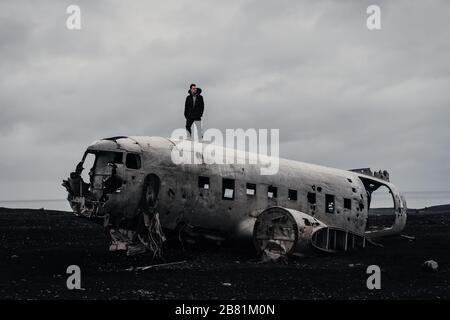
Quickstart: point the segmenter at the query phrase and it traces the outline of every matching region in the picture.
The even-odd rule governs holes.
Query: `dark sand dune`
[[[107,252],[108,240],[101,227],[67,213],[55,211],[0,208],[0,299],[59,299],[63,298],[88,299],[247,299],[406,299],[450,299],[450,205],[417,210],[412,210],[404,234],[414,236],[414,240],[398,237],[380,240],[384,247],[370,247],[365,250],[344,255],[316,256],[290,262],[288,265],[256,263],[254,254],[250,249],[227,247],[215,248],[200,246],[183,251],[179,248],[166,249],[166,262],[186,260],[187,262],[161,268],[154,268],[143,271],[126,271],[132,267],[143,266],[161,262],[151,260],[150,256],[127,257],[122,254]],[[66,287],[66,267],[73,264],[80,265],[82,274],[82,286],[85,290],[69,291]],[[381,290],[368,290],[366,286],[366,267],[374,263],[382,268]],[[439,271],[434,273],[424,272],[420,266],[427,259],[437,260],[440,266]]]

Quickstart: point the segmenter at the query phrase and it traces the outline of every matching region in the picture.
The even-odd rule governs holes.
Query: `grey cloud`
[[[377,1],[382,8],[382,30],[370,32],[365,27],[365,9],[373,1],[222,1],[171,2],[151,1],[77,1],[82,10],[82,31],[69,31],[65,28],[66,8],[72,1],[3,1],[0,12],[0,148],[4,150],[0,164],[0,191],[3,198],[63,198],[65,192],[58,185],[80,157],[85,147],[96,138],[121,134],[169,136],[173,129],[184,126],[182,110],[188,84],[193,81],[203,88],[206,105],[205,127],[226,128],[280,128],[281,155],[289,158],[343,168],[366,166],[390,169],[395,182],[405,190],[450,190],[450,184],[445,177],[450,175],[448,127],[449,112],[450,38],[448,23],[450,4],[444,0],[431,3],[419,1]]]

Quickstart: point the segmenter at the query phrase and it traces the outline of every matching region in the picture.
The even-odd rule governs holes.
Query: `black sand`
[[[0,208],[0,299],[257,299],[450,299],[450,206],[441,206],[422,211],[412,210],[403,234],[416,237],[414,240],[398,237],[381,240],[384,248],[374,247],[348,254],[329,256],[316,256],[290,262],[288,265],[276,264],[258,264],[252,250],[244,248],[224,247],[219,248],[199,246],[183,251],[179,248],[166,249],[166,262],[187,261],[173,266],[152,268],[144,271],[126,271],[134,268],[163,262],[153,261],[149,255],[127,257],[122,253],[108,253],[108,240],[101,227],[66,212],[39,210]],[[82,290],[68,290],[66,286],[66,267],[73,264],[79,265],[82,273]],[[366,267],[374,263],[382,268],[381,290],[368,290],[366,286]],[[422,263],[430,258],[439,262],[439,272],[422,271]]]

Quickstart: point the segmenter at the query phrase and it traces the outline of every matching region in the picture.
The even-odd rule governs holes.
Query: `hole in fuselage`
[[[368,206],[368,217],[366,227],[366,231],[376,231],[386,229],[392,227],[394,224],[396,219],[395,200],[391,190],[388,186],[378,181],[364,178],[361,178],[367,191],[367,200],[364,202],[362,195],[361,198],[360,204]]]

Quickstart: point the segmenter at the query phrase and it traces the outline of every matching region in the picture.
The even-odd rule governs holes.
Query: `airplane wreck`
[[[405,199],[396,186],[389,182],[389,174],[385,171],[373,172],[369,169],[342,170],[279,158],[279,172],[273,175],[259,175],[259,164],[207,164],[206,160],[198,164],[175,164],[170,157],[173,150],[189,153],[204,160],[203,155],[192,148],[192,141],[171,139],[159,137],[119,136],[98,140],[89,146],[75,169],[63,183],[68,192],[68,200],[75,215],[103,224],[111,236],[110,251],[123,250],[129,255],[150,251],[159,256],[167,234],[174,234],[187,241],[212,240],[219,243],[231,239],[253,242],[258,253],[271,259],[293,255],[303,256],[315,251],[332,253],[362,248],[374,238],[399,234],[405,226],[407,217],[407,205]],[[374,209],[371,205],[373,196],[380,189],[385,189],[390,198],[391,206],[386,215],[390,219],[388,223],[376,226],[372,225],[369,218]]]

